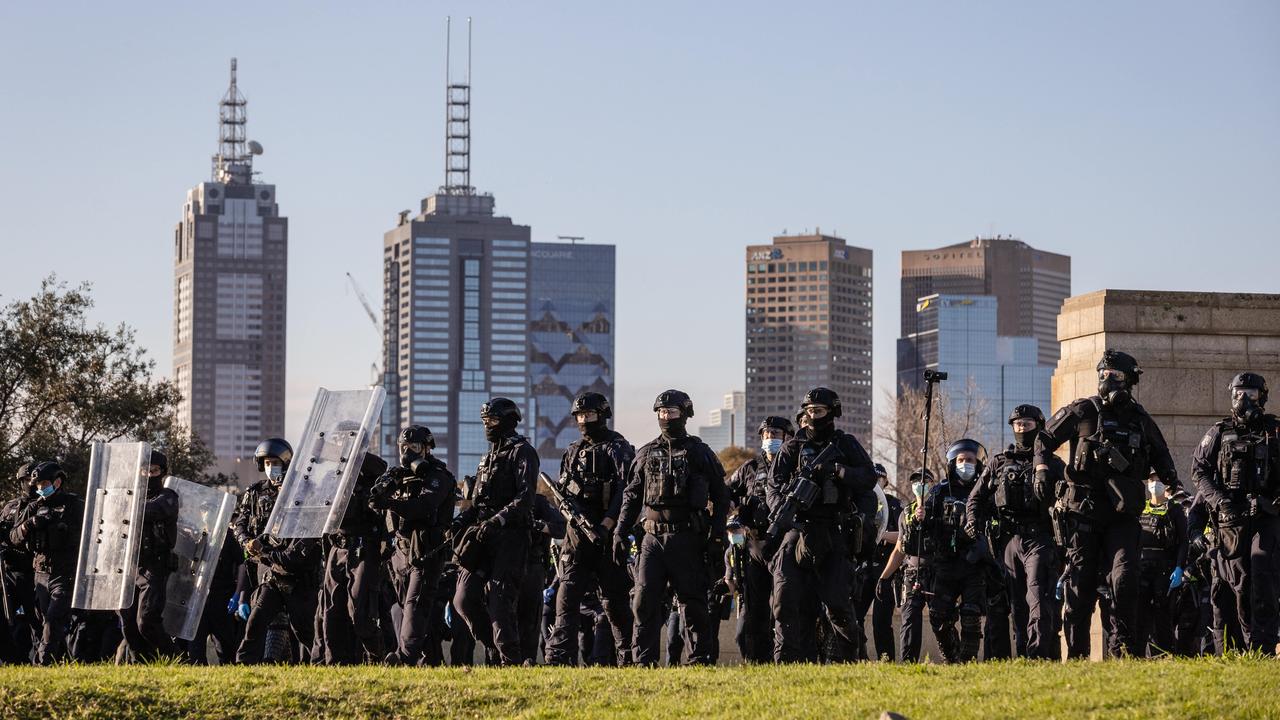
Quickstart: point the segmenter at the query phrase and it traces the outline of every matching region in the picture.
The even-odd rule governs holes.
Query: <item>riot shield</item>
[[[879,543],[887,529],[889,517],[889,509],[885,493],[878,482],[873,488],[877,498],[877,511],[875,517],[875,525],[877,529],[876,542]]]
[[[267,533],[280,538],[318,538],[337,529],[340,524],[379,417],[385,394],[381,386],[366,390],[334,391],[320,388],[300,441],[294,444],[294,455],[282,483],[281,490],[267,524]]]
[[[166,634],[186,640],[194,639],[237,500],[233,495],[214,488],[201,485],[170,475],[163,484],[178,494],[180,502],[176,542],[173,551],[177,559],[177,567],[168,577],[163,622]]]
[[[72,599],[73,609],[116,610],[131,606],[134,600],[136,575],[139,557],[151,450],[147,443],[113,442],[93,442],[85,500],[84,521]]]

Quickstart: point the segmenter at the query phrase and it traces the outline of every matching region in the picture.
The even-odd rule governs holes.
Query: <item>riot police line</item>
[[[1244,371],[1230,382],[1232,414],[1211,426],[1193,455],[1193,492],[1184,489],[1159,427],[1131,394],[1143,371],[1127,353],[1107,349],[1098,365],[1098,393],[1060,408],[1049,420],[1036,406],[1019,405],[1008,418],[1014,442],[993,456],[973,438],[950,439],[944,467],[916,469],[907,505],[886,490],[887,474],[855,437],[836,428],[842,402],[826,387],[808,391],[795,418],[767,417],[758,428],[759,452],[728,477],[712,449],[685,429],[695,410],[687,393],[668,389],[653,401],[659,434],[638,449],[608,425],[613,411],[604,395],[584,391],[570,407],[580,433],[552,473],[520,431],[521,412],[510,399],[493,398],[479,409],[489,450],[462,482],[436,455],[431,430],[415,424],[400,432],[395,466],[366,451],[383,401],[381,389],[319,393],[298,445],[269,438],[254,453],[260,478],[239,497],[170,476],[164,453],[143,443],[94,443],[84,499],[62,487],[68,478],[54,460],[31,461],[19,473],[30,491],[0,508],[4,626],[0,644],[2,662],[48,664],[62,660],[140,662],[175,656],[192,663],[469,664],[478,648],[489,665],[612,665],[711,664],[718,660],[720,625],[732,621],[744,662],[919,661],[925,612],[945,663],[1016,657],[1060,660],[1064,635],[1067,658],[1089,657],[1092,613],[1101,612],[1106,656],[1198,655],[1250,649],[1274,655],[1280,614],[1280,421],[1264,411],[1269,390],[1262,376]]]

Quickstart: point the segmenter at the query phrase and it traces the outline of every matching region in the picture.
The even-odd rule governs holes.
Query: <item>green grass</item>
[[[449,669],[284,667],[82,666],[0,668],[0,717],[82,718],[189,717],[276,719],[289,717],[326,718],[454,717],[591,718],[733,717],[752,720],[800,717],[875,718],[886,709],[914,718],[1009,718],[1013,717],[1256,718],[1280,716],[1280,661],[1251,657],[1221,659],[1050,663],[1008,662],[959,666],[868,664],[840,666],[735,667],[664,669]]]

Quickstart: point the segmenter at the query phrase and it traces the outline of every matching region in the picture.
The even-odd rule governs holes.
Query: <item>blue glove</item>
[[[452,603],[445,603],[444,612],[444,622],[446,626],[451,629],[452,627]]]
[[[247,621],[250,615],[250,606],[247,602],[243,602],[238,605],[237,617],[243,621]]]
[[[226,610],[228,615],[235,614],[238,608],[241,595],[241,593],[237,591],[233,595],[228,601]]]
[[[1179,587],[1183,584],[1184,576],[1184,569],[1181,567],[1176,567],[1170,575],[1170,582],[1169,589],[1173,590]]]
[[[547,605],[551,605],[553,602],[556,594],[556,590],[554,586],[550,586],[545,588],[542,594],[543,604]]]
[[[1059,601],[1063,600],[1064,594],[1064,581],[1061,577],[1056,583],[1055,594],[1055,599]]]

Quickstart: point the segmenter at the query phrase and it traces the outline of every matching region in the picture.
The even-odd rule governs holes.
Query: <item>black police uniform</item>
[[[439,640],[434,638],[431,614],[444,563],[449,559],[450,549],[444,546],[457,500],[456,479],[444,463],[432,454],[412,462],[413,469],[399,466],[390,470],[371,490],[369,501],[371,507],[385,511],[388,524],[394,532],[395,551],[391,559],[392,578],[402,611],[395,661],[411,665],[440,664],[439,652],[429,652],[428,647]]]
[[[387,468],[386,462],[371,454],[366,454],[346,509],[337,531],[323,537],[324,570],[317,619],[316,661],[331,665],[383,661],[385,653],[379,622],[379,595],[383,580],[382,546],[386,528],[382,512],[370,507],[370,490]]]
[[[1188,546],[1187,541],[1186,516],[1179,504],[1171,501],[1155,506],[1148,500],[1139,521],[1142,529],[1140,548],[1141,565],[1139,589],[1139,647],[1151,656],[1173,653],[1178,619],[1174,611],[1173,595],[1170,590],[1170,576],[1176,567],[1186,568]]]
[[[773,661],[773,621],[770,600],[772,592],[772,575],[766,534],[769,524],[769,510],[767,500],[767,489],[771,475],[770,463],[765,454],[761,452],[736,469],[727,482],[731,511],[745,530],[747,551],[735,570],[742,579],[743,587],[739,589],[740,616],[738,620],[736,640],[743,658],[749,662],[765,663]]]
[[[1009,596],[1008,603],[1016,622],[1020,655],[1037,659],[1055,658],[1054,646],[1059,643],[1054,616],[1057,548],[1054,541],[1049,511],[1056,499],[1056,487],[1064,479],[1064,463],[1054,455],[1047,458],[1048,471],[1036,477],[1036,457],[1032,449],[1011,444],[1004,452],[998,453],[986,467],[966,501],[968,515],[979,528],[989,527],[988,521],[994,521],[1003,537],[1003,541],[993,541],[993,552],[1003,545],[1002,562],[1008,574],[1005,580]]]
[[[547,577],[554,573],[553,563],[552,540],[565,538],[567,522],[559,510],[543,495],[536,493],[533,499],[532,524],[530,531],[530,547],[518,595],[517,612],[522,661],[530,663],[536,663],[539,643],[542,637],[543,594],[548,584]]]
[[[460,546],[460,570],[454,602],[477,642],[485,647],[490,658],[504,665],[520,665],[523,660],[517,614],[518,595],[530,545],[531,510],[538,480],[539,458],[531,444],[513,429],[490,443],[490,449],[481,459],[470,495],[474,505],[465,513],[467,521],[481,524],[469,529]],[[462,547],[471,547],[475,550],[468,554]]]
[[[30,491],[27,495],[7,501],[0,509],[0,590],[4,594],[0,615],[0,663],[21,664],[30,663],[37,630],[33,625],[34,609],[34,581],[31,552],[24,547],[10,542],[10,534],[22,509],[37,496]],[[23,478],[24,486],[29,478],[29,472]]]
[[[242,639],[243,628],[234,615],[237,603],[229,603],[237,591],[237,585],[244,560],[242,549],[232,533],[227,533],[209,585],[209,591],[194,637],[186,645],[186,660],[192,664],[203,665],[208,663],[208,640],[213,639],[213,652],[219,664],[228,664],[234,661],[235,653]]]
[[[984,569],[978,565],[977,549],[964,530],[968,517],[966,506],[967,498],[975,485],[964,485],[953,475],[931,488],[926,501],[925,523],[935,539],[932,568],[927,584],[930,594],[927,602],[931,626],[944,662],[966,662],[976,659],[982,636],[982,620],[986,598]]]
[[[723,538],[728,501],[723,468],[714,452],[698,438],[678,431],[670,436],[662,435],[642,447],[637,453],[630,468],[615,537],[624,541],[637,520],[641,521],[645,532],[639,548],[633,609],[635,618],[634,659],[638,665],[657,666],[664,615],[664,602],[669,584],[683,608],[691,639],[689,664],[712,664],[718,642],[712,635],[708,599],[710,580],[707,571],[706,553],[723,554],[723,544],[716,543],[709,549],[708,538]]]
[[[1139,655],[1137,623],[1141,528],[1137,520],[1144,506],[1147,479],[1153,467],[1169,489],[1176,490],[1181,486],[1167,445],[1153,418],[1134,399],[1107,405],[1097,395],[1076,401],[1056,412],[1037,441],[1037,452],[1043,462],[1062,445],[1069,444],[1070,456],[1065,469],[1066,482],[1058,502],[1062,517],[1059,532],[1066,554],[1064,630],[1070,658],[1087,658],[1090,654],[1091,617],[1098,599],[1099,578],[1105,578],[1112,601],[1110,653]]]
[[[629,567],[620,565],[614,560],[609,542],[611,536],[601,525],[607,518],[617,524],[621,512],[627,472],[635,456],[635,449],[621,434],[607,429],[598,439],[584,437],[570,444],[561,461],[560,476],[566,493],[574,497],[589,520],[597,526],[601,544],[593,543],[576,528],[569,527],[560,559],[560,575],[555,604],[556,620],[547,643],[547,662],[558,665],[573,665],[579,656],[579,626],[583,596],[598,587],[601,602],[613,632],[619,664],[629,664],[634,622],[630,597],[632,582]]]
[[[809,507],[797,507],[794,528],[787,530],[772,561],[773,587],[771,605],[775,623],[774,658],[780,662],[815,662],[819,656],[816,629],[820,607],[824,610],[837,638],[836,660],[853,660],[860,627],[854,615],[854,562],[868,558],[874,551],[875,528],[871,520],[877,508],[874,487],[877,480],[872,461],[855,437],[827,424],[822,429],[804,428],[784,445],[773,465],[768,486],[768,503],[772,516],[779,516],[796,479],[806,474],[822,489]],[[825,451],[817,467],[810,466]]]
[[[49,496],[34,499],[19,511],[8,539],[15,546],[25,549],[33,555],[35,624],[40,627],[40,636],[36,647],[35,660],[38,664],[47,665],[64,658],[70,615],[70,606],[83,523],[84,501],[74,493],[59,489]]]
[[[1280,424],[1275,415],[1268,414],[1246,423],[1231,417],[1217,423],[1209,429],[1193,456],[1193,477],[1197,488],[1214,514],[1217,545],[1219,581],[1235,596],[1234,618],[1224,619],[1223,627],[1238,626],[1249,649],[1274,654],[1280,631],[1280,512]]]
[[[856,590],[855,617],[861,621],[866,618],[869,609],[871,613],[871,625],[875,654],[871,659],[887,658],[891,660],[896,659],[896,643],[893,630],[893,618],[895,606],[892,598],[880,599],[875,593],[878,578],[882,574],[894,547],[894,543],[879,543],[871,559],[865,565],[863,576],[866,580]],[[901,501],[893,495],[885,495],[888,512],[886,532],[899,532],[903,508]],[[862,641],[865,648],[865,628]],[[868,657],[864,649],[860,655]],[[901,574],[894,574],[900,579]]]
[[[321,547],[318,539],[277,539],[265,534],[267,523],[280,491],[280,485],[264,478],[250,487],[241,499],[232,520],[232,533],[243,548],[256,539],[263,544],[263,551],[250,560],[256,581],[249,603],[251,608],[241,644],[237,651],[236,662],[243,664],[254,664],[263,662],[269,628],[280,612],[284,611],[305,662],[311,660],[321,569]]]
[[[153,660],[162,655],[173,655],[177,653],[177,647],[164,628],[163,617],[167,596],[167,582],[175,564],[173,552],[177,537],[177,519],[179,512],[179,498],[176,491],[162,486],[162,478],[152,477],[148,482],[134,601],[129,607],[118,611],[123,634],[129,649],[136,659],[146,661]]]

